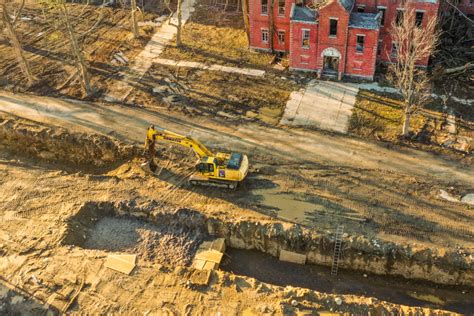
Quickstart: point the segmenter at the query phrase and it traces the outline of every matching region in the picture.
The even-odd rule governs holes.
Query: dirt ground
[[[73,57],[67,37],[59,26],[54,24],[54,20],[44,16],[40,5],[28,0],[17,26],[17,31],[34,75],[38,78],[36,84],[27,89],[25,80],[12,49],[4,35],[0,33],[0,77],[5,88],[14,91],[31,92],[43,95],[53,95],[80,98],[85,97],[80,84],[78,72],[73,63]],[[97,95],[105,91],[109,80],[127,65],[114,60],[114,56],[117,52],[130,61],[139,53],[151,37],[154,31],[154,26],[144,26],[140,28],[141,39],[133,39],[129,26],[130,16],[129,10],[109,7],[101,8],[91,5],[87,7],[77,4],[70,4],[68,7],[78,35],[86,34],[83,41],[85,58],[90,67],[91,83],[95,90]],[[146,21],[154,19],[166,12],[164,8],[153,13],[149,12],[139,16],[139,21]],[[95,28],[88,32],[98,20],[102,21]]]
[[[195,6],[195,10],[190,19],[183,28],[182,37],[183,47],[177,48],[173,42],[164,50],[160,57],[178,60],[198,61],[208,64],[217,64],[238,67],[243,67],[263,69],[270,68],[270,63],[273,57],[272,55],[253,51],[248,49],[248,43],[247,36],[243,29],[243,21],[241,12],[232,12],[229,10],[225,12],[211,3],[211,1],[199,1]]]
[[[472,249],[472,210],[467,206],[445,202],[434,197],[435,184],[406,176],[372,170],[327,167],[308,164],[303,166],[281,161],[278,165],[262,156],[250,155],[253,162],[251,174],[239,190],[232,192],[190,186],[186,180],[193,168],[194,158],[185,150],[164,145],[158,160],[160,170],[157,176],[150,176],[140,169],[140,158],[128,160],[118,166],[87,168],[78,163],[71,165],[67,163],[67,152],[57,152],[55,158],[21,154],[22,141],[2,143],[0,170],[0,187],[4,198],[0,201],[1,229],[1,273],[4,283],[10,290],[2,289],[2,298],[8,311],[17,311],[32,306],[38,310],[97,312],[158,312],[170,309],[171,314],[198,314],[212,311],[226,313],[253,313],[286,314],[304,310],[321,311],[329,310],[359,313],[400,310],[401,306],[348,295],[330,295],[297,288],[283,288],[266,284],[251,278],[237,276],[219,271],[214,274],[211,285],[204,290],[193,289],[186,285],[192,272],[187,266],[194,250],[205,236],[178,223],[151,224],[138,219],[111,217],[106,208],[110,203],[123,210],[172,210],[188,208],[223,219],[238,220],[269,221],[278,212],[265,197],[265,190],[277,187],[274,196],[290,196],[289,206],[297,213],[296,201],[308,201],[317,209],[307,215],[307,224],[318,230],[331,230],[339,223],[344,223],[349,234],[377,234],[381,238],[401,243],[414,241],[439,248],[461,246],[469,253]],[[103,261],[110,251],[123,251],[139,254],[139,268],[128,278],[102,267]],[[32,129],[41,135],[41,125],[16,118],[14,129],[28,133]],[[80,137],[85,145],[83,149],[93,155],[91,148],[113,146],[103,137],[87,144],[87,134]],[[50,144],[42,143],[40,139],[30,138],[30,147],[43,149],[39,154],[55,148]],[[362,225],[358,220],[365,217],[372,220]],[[160,300],[150,300],[154,293],[160,293]],[[345,302],[341,306],[333,302],[339,297]],[[258,305],[250,298],[261,295]],[[29,297],[38,302],[23,303]],[[65,133],[56,140],[70,138]],[[70,149],[82,144],[71,142]],[[89,211],[91,202],[96,206]]]
[[[218,117],[233,122],[256,120],[274,125],[279,123],[290,93],[303,85],[290,78],[267,74],[262,77],[257,77],[197,69],[173,67],[155,64],[140,82],[139,89],[135,89],[126,101],[153,110],[165,107],[169,110],[185,113],[192,116],[201,115],[209,117]],[[261,93],[262,89],[266,93]]]

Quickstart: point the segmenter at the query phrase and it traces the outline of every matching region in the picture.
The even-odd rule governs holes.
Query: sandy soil
[[[440,225],[463,214],[468,227],[472,227],[472,210],[463,205],[441,201],[428,192],[440,184],[437,178],[432,182],[382,169],[356,168],[352,166],[336,167],[308,160],[308,156],[300,155],[300,161],[276,160],[260,151],[248,152],[253,163],[251,174],[238,191],[230,192],[190,186],[186,181],[193,168],[194,157],[186,150],[163,145],[158,161],[161,170],[157,177],[151,177],[140,168],[140,158],[124,161],[118,167],[98,166],[89,169],[78,163],[67,168],[67,155],[57,151],[58,162],[50,156],[40,157],[40,153],[56,150],[52,143],[62,141],[72,154],[77,146],[92,155],[103,155],[91,149],[102,146],[122,148],[130,145],[117,140],[110,142],[90,134],[75,134],[79,142],[68,142],[69,137],[65,131],[61,137],[29,137],[31,147],[44,149],[26,156],[17,150],[25,136],[18,136],[15,142],[2,142],[0,169],[0,189],[5,197],[0,201],[1,229],[0,238],[1,248],[0,275],[11,290],[2,292],[8,312],[31,306],[17,303],[20,297],[33,297],[41,303],[31,305],[42,309],[47,301],[49,308],[58,310],[98,312],[153,312],[167,310],[185,313],[226,312],[231,313],[272,311],[277,314],[308,310],[331,310],[358,312],[407,309],[399,306],[361,297],[323,294],[307,290],[275,287],[247,277],[238,277],[221,272],[216,273],[210,286],[203,290],[193,290],[186,285],[193,271],[185,267],[200,237],[175,227],[170,233],[163,227],[139,223],[134,220],[123,226],[123,219],[98,220],[95,214],[81,214],[81,219],[96,223],[82,226],[73,222],[89,203],[114,203],[124,209],[149,210],[172,210],[189,207],[201,213],[232,220],[272,221],[274,210],[271,200],[265,201],[265,189],[279,188],[270,194],[291,196],[287,207],[292,208],[299,199],[316,206],[324,206],[314,218],[317,230],[332,229],[342,221],[352,233],[379,234],[381,238],[398,242],[417,242],[436,245],[440,249],[446,245],[461,245],[469,251],[471,239],[446,230],[432,231],[430,239],[414,233],[424,228],[432,229],[433,225],[419,220],[423,215]],[[139,254],[139,268],[128,278],[102,267],[107,252],[120,250]],[[53,126],[63,120],[69,128],[74,128],[78,120],[67,121],[69,116],[50,103],[48,109],[52,132],[58,128]],[[42,135],[42,124],[17,118],[12,129],[28,136],[32,129]],[[115,124],[110,121],[90,120],[86,123],[81,131],[97,129],[104,133]],[[397,220],[407,223],[407,230],[399,234],[377,230],[382,223],[392,228]],[[120,128],[114,131],[114,138],[131,141]],[[167,251],[148,251],[154,249],[176,248],[175,257],[166,255]],[[116,244],[113,238],[124,233],[127,244]],[[374,220],[365,226],[354,220],[367,216]],[[95,112],[113,110],[95,104]],[[258,305],[253,302],[254,295],[262,295]],[[334,302],[338,296],[345,302],[340,305]],[[93,160],[79,160],[83,163],[96,164]],[[160,300],[149,299],[159,293]],[[63,110],[72,104],[63,102]],[[131,132],[131,124],[125,127]],[[38,103],[36,116],[41,107]],[[125,153],[115,159],[126,157]],[[41,114],[43,120],[49,116]]]

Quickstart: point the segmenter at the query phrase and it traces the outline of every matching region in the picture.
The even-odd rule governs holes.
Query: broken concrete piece
[[[459,202],[459,199],[450,195],[448,192],[442,189],[440,189],[439,196],[441,198],[448,201],[453,202]]]
[[[191,276],[190,281],[193,285],[201,285],[201,286],[209,284],[211,275],[211,271],[209,270],[195,270]]]
[[[212,250],[205,250],[200,252],[196,254],[195,259],[197,260],[201,260],[213,262],[220,264],[221,261],[224,254],[218,251],[214,250],[210,249]]]
[[[297,253],[284,250],[281,250],[279,260],[293,263],[302,264],[304,265],[306,261],[306,255],[304,254],[299,254]]]
[[[215,250],[224,253],[226,248],[225,247],[225,239],[223,238],[219,238],[212,241],[205,241],[200,245],[199,249],[204,250]]]
[[[125,274],[130,274],[136,265],[136,255],[123,255],[111,254],[110,256],[109,254],[105,263],[105,267],[121,272]]]
[[[465,195],[461,198],[461,202],[472,205],[474,205],[474,193],[470,193]]]

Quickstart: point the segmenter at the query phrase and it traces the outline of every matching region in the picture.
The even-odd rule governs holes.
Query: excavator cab
[[[213,176],[215,175],[215,171],[217,168],[217,160],[216,158],[208,157],[203,157],[198,163],[195,168],[199,171],[198,172],[205,176]]]

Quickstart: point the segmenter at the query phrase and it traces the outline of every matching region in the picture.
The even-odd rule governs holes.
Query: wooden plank
[[[299,254],[297,253],[284,250],[281,250],[279,260],[293,263],[302,264],[304,265],[306,261],[306,255],[304,254]]]
[[[220,264],[221,261],[223,256],[223,253],[213,250],[206,250],[196,254],[195,259],[197,259],[214,262],[218,264]]]
[[[132,271],[136,265],[136,255],[124,255],[110,254],[107,258],[105,263],[105,267],[109,268],[122,273],[129,275]]]

